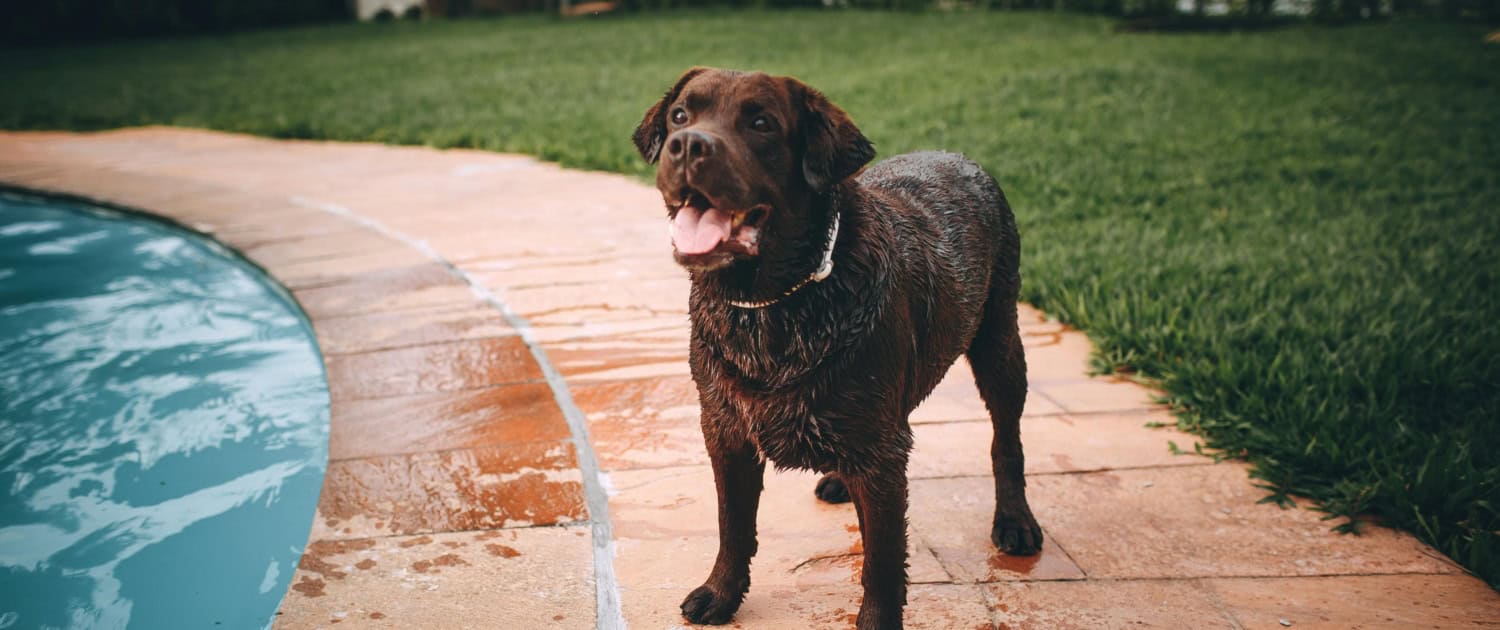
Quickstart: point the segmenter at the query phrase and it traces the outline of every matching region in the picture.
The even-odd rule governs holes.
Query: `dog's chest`
[[[779,330],[772,333],[748,327],[721,340],[716,358],[724,363],[721,384],[742,425],[741,430],[766,458],[781,467],[810,469],[822,471],[833,470],[839,450],[841,426],[832,420],[839,415],[831,406],[834,401],[818,394],[829,389],[824,381],[831,376],[819,368],[828,366],[827,358],[834,350],[830,347],[837,337],[829,334],[804,334],[799,330]]]
[[[828,472],[843,469],[852,455],[864,451],[872,435],[868,422],[877,415],[884,389],[879,386],[857,391],[842,387],[838,381],[824,382],[817,377],[825,375],[814,372],[807,381],[798,386],[787,386],[769,392],[735,378],[718,383],[732,412],[727,421],[734,423],[734,432],[745,436],[765,458],[782,468],[794,468]]]
[[[738,310],[695,312],[693,362],[700,389],[713,393],[711,407],[722,403],[730,412],[725,429],[750,441],[768,459],[780,467],[832,471],[845,464],[853,451],[860,451],[861,435],[871,433],[860,429],[872,416],[882,416],[892,399],[891,379],[881,376],[900,363],[899,358],[870,348],[887,348],[890,344],[872,344],[873,305],[849,299],[795,303],[774,313]]]
[[[831,414],[811,408],[806,399],[777,396],[770,397],[748,396],[739,401],[739,416],[744,424],[743,428],[747,436],[761,454],[779,467],[809,469],[825,473],[837,468],[844,427],[832,420]]]

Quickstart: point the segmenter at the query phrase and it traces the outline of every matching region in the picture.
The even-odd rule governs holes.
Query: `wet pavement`
[[[714,489],[698,426],[696,392],[687,373],[686,276],[671,262],[657,192],[627,177],[565,170],[521,156],[361,144],[278,141],[195,130],[144,128],[95,134],[0,133],[0,183],[143,209],[213,235],[259,264],[291,290],[315,324],[333,400],[329,467],[309,545],[277,618],[276,627],[506,628],[682,627],[677,603],[708,574],[716,549]],[[910,470],[911,586],[906,625],[915,628],[1102,628],[1126,626],[1216,628],[1474,627],[1500,624],[1500,595],[1410,535],[1371,525],[1361,537],[1334,534],[1318,512],[1263,505],[1242,464],[1169,452],[1169,440],[1190,451],[1195,438],[1157,425],[1172,422],[1145,387],[1087,374],[1088,339],[1021,305],[1031,382],[1022,428],[1032,506],[1048,538],[1042,554],[1027,559],[999,555],[987,539],[993,497],[987,455],[991,429],[965,363],[960,362],[913,418],[916,442]],[[858,530],[852,507],[823,505],[813,498],[814,474],[768,473],[752,589],[734,624],[746,628],[851,628],[860,595]]]

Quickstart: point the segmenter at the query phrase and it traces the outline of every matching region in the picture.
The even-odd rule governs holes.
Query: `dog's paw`
[[[720,595],[705,584],[697,588],[688,595],[681,605],[682,614],[690,622],[696,624],[722,625],[728,623],[741,604],[744,596],[742,593]]]
[[[992,529],[991,540],[998,549],[1010,555],[1033,555],[1041,550],[1043,539],[1042,531],[1032,515],[1027,511],[1018,516],[1008,518],[997,515]]]
[[[815,494],[819,500],[833,504],[837,504],[849,502],[851,498],[847,488],[842,480],[836,474],[826,474],[816,483]]]

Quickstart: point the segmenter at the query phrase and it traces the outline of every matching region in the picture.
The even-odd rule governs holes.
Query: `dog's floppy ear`
[[[666,93],[662,99],[648,109],[633,135],[633,140],[641,155],[651,164],[657,161],[667,133],[667,109],[678,96],[685,85],[694,77],[708,69],[701,67],[693,67],[686,71]]]
[[[789,79],[792,97],[801,101],[802,117],[800,127],[804,143],[803,165],[804,177],[814,190],[824,190],[856,173],[875,156],[875,149],[842,109],[828,101],[820,92],[794,79]]]

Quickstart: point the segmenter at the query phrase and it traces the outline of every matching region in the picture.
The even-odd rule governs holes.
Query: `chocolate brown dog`
[[[991,451],[997,499],[990,538],[1008,554],[1034,554],[1043,538],[1025,498],[1019,423],[1026,395],[1025,361],[1017,325],[1019,238],[1011,211],[998,185],[978,165],[958,155],[928,152],[897,156],[862,171],[875,150],[843,111],[797,79],[694,67],[646,112],[633,138],[646,160],[659,163],[656,181],[666,204],[676,261],[690,271],[691,369],[702,404],[701,423],[717,486],[720,546],[710,577],[680,607],[691,623],[726,624],[739,607],[750,585],[749,564],[757,549],[756,520],[765,462],[826,473],[816,486],[817,497],[830,502],[854,501],[864,542],[863,598],[858,628],[900,628],[906,593],[906,466],[913,439],[907,416],[929,394],[960,354],[967,354],[995,428]]]

